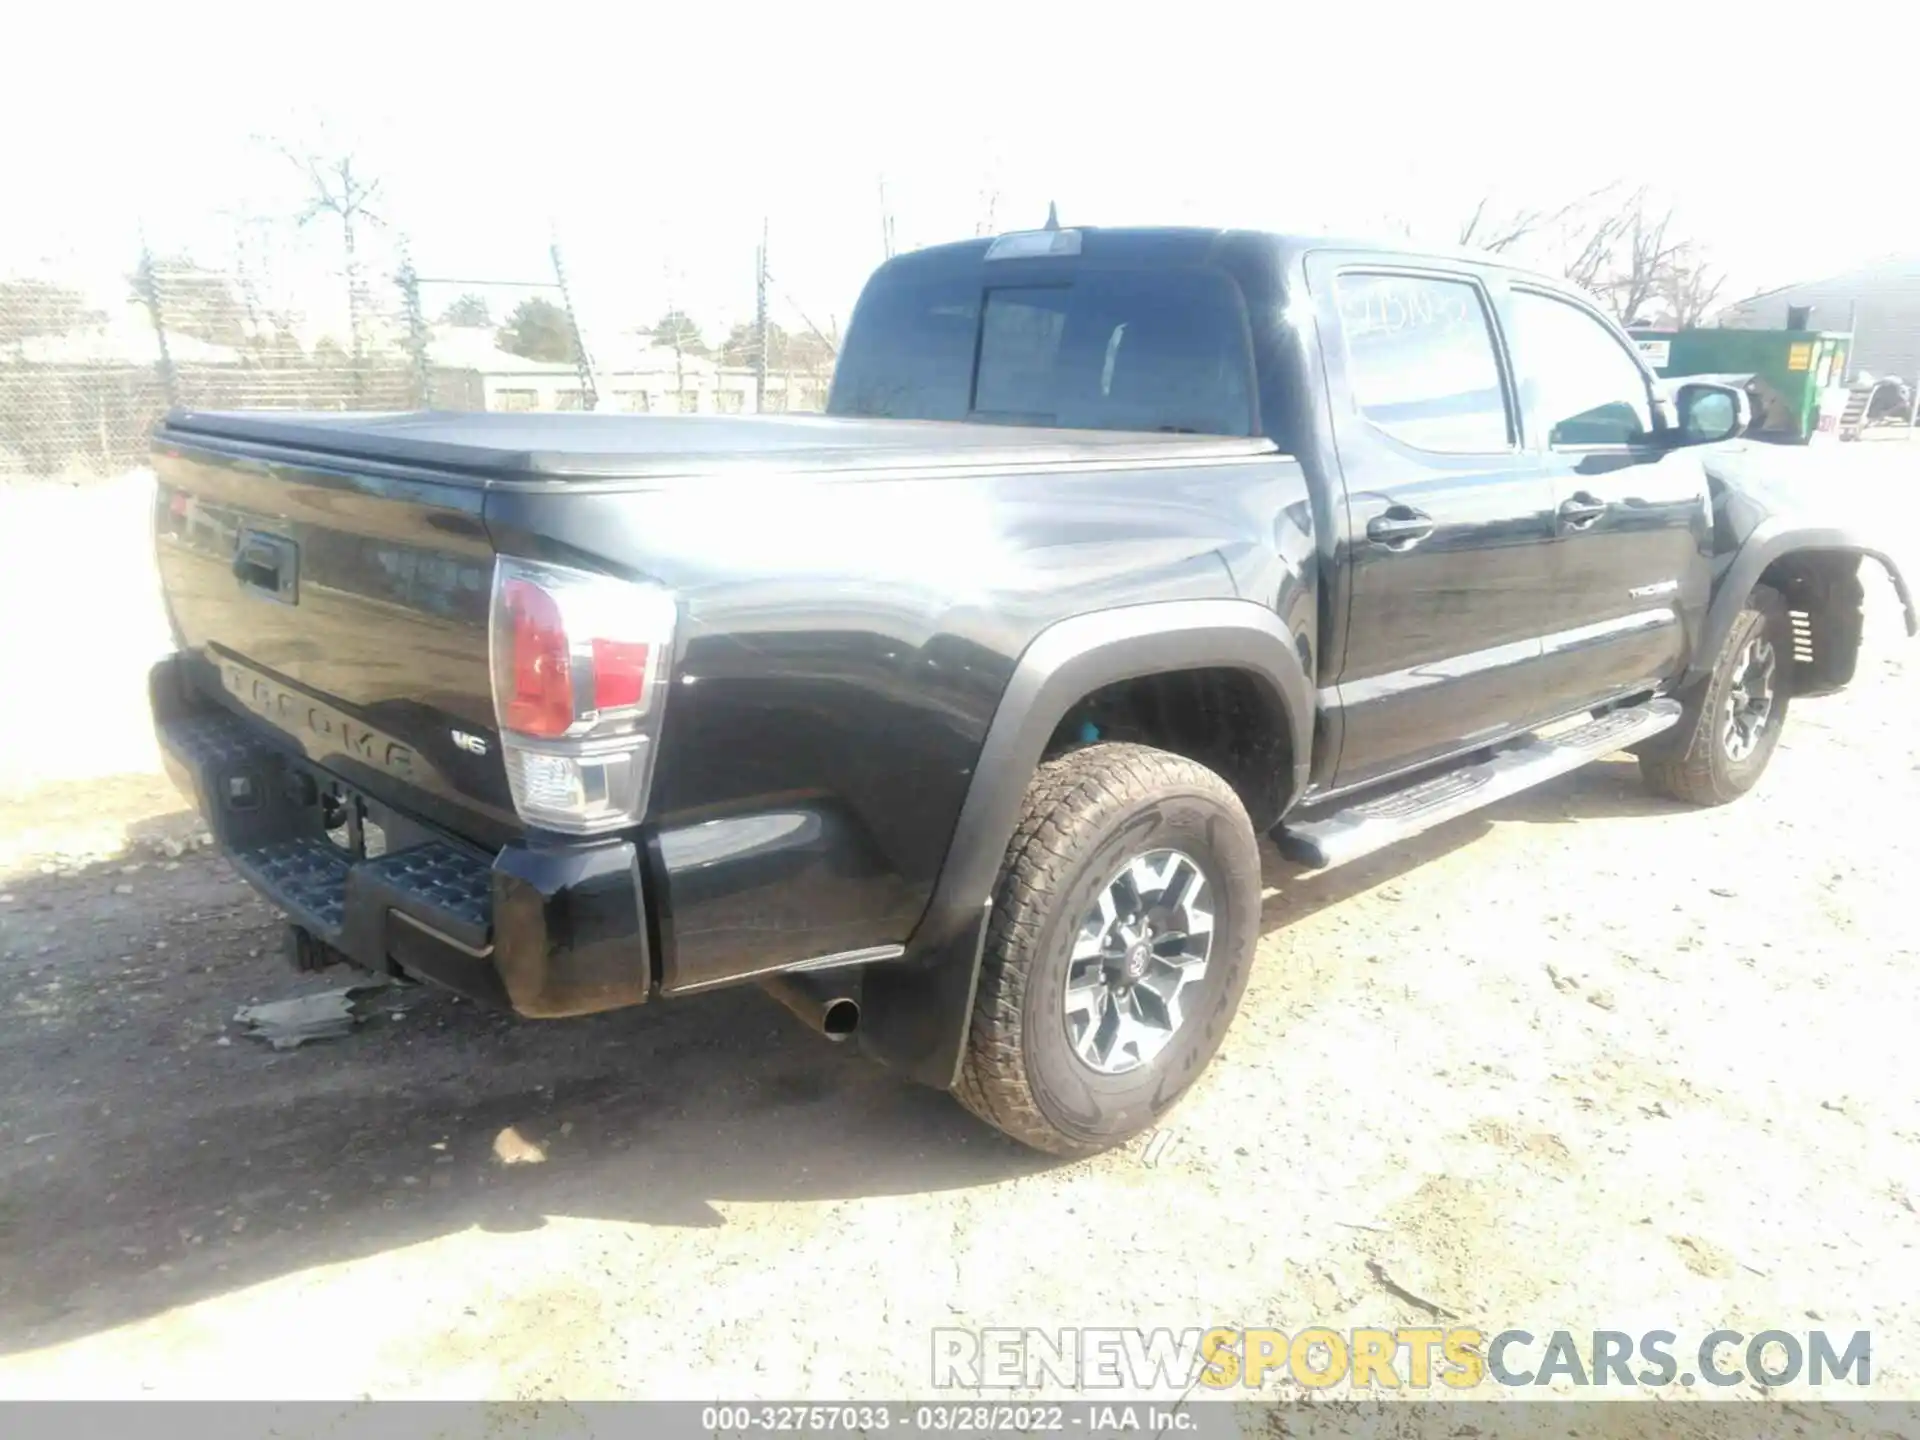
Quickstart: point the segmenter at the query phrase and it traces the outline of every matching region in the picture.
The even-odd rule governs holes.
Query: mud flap
[[[861,1016],[855,1042],[860,1052],[924,1085],[945,1090],[954,1087],[965,1051],[991,911],[990,898],[968,921],[901,961],[871,965],[862,973]]]

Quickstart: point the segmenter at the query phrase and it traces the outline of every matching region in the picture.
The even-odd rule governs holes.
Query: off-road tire
[[[1080,749],[1041,765],[1031,784],[1001,871],[956,1095],[971,1112],[1028,1146],[1062,1156],[1088,1155],[1116,1146],[1155,1124],[1188,1089],[1217,1051],[1242,997],[1258,933],[1262,888],[1258,843],[1245,810],[1232,788],[1213,771],[1187,758],[1136,744],[1106,743]],[[1184,1018],[1159,1054],[1124,1075],[1104,1075],[1084,1065],[1071,1046],[1062,1009],[1070,954],[1080,919],[1121,865],[1160,847],[1177,848],[1197,862],[1214,898],[1213,948]]]
[[[1699,806],[1723,805],[1747,793],[1759,781],[1776,747],[1787,716],[1792,668],[1793,641],[1788,607],[1783,597],[1769,586],[1759,586],[1752,592],[1724,641],[1710,676],[1686,702],[1682,717],[1672,731],[1639,755],[1644,783],[1656,793]],[[1738,664],[1750,640],[1764,633],[1775,654],[1776,674],[1772,707],[1754,750],[1741,760],[1730,759],[1722,740],[1727,695],[1737,679]]]

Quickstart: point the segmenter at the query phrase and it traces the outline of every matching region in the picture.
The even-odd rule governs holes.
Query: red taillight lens
[[[569,642],[559,604],[553,596],[532,581],[511,578],[502,585],[500,599],[510,625],[506,637],[509,649],[501,678],[508,682],[501,717],[505,729],[543,738],[561,737],[572,727],[575,718]]]
[[[645,643],[596,638],[590,644],[595,681],[595,706],[601,711],[631,709],[640,706],[645,695],[650,646]]]
[[[492,687],[502,758],[515,809],[527,824],[575,834],[597,834],[635,824],[645,815],[655,741],[674,654],[678,604],[672,592],[654,584],[630,581],[544,562],[501,556],[496,558],[489,620]]]

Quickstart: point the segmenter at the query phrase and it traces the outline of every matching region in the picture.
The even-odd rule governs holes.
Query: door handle
[[[1394,505],[1367,522],[1366,533],[1370,541],[1396,551],[1405,551],[1433,533],[1436,523],[1423,512],[1404,505]]]
[[[1591,525],[1607,512],[1610,505],[1581,490],[1558,506],[1558,516],[1567,529],[1584,529]]]

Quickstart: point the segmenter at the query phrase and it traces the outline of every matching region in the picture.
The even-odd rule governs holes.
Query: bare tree
[[[1462,248],[1475,248],[1498,254],[1525,236],[1533,228],[1527,223],[1525,214],[1516,218],[1516,227],[1495,227],[1489,220],[1490,197],[1482,196],[1471,214],[1459,227],[1455,243]]]
[[[1455,240],[1456,246],[1500,254],[1532,236],[1549,235],[1562,228],[1576,215],[1618,188],[1616,181],[1576,197],[1555,208],[1525,208],[1501,213],[1495,207],[1491,196],[1483,196],[1468,217],[1458,228]]]
[[[336,217],[341,227],[348,306],[348,315],[355,396],[359,397],[364,359],[364,314],[367,302],[358,256],[359,237],[362,225],[385,226],[385,221],[371,207],[380,190],[381,181],[355,173],[356,157],[352,152],[334,156],[297,152],[285,145],[276,143],[277,150],[304,175],[312,192],[308,203],[297,218],[302,227],[324,215]]]
[[[1576,234],[1574,247],[1569,249],[1562,266],[1562,275],[1567,279],[1596,295],[1602,294],[1613,272],[1614,263],[1626,222],[1623,212],[1614,211],[1597,216]]]
[[[1661,291],[1667,280],[1674,258],[1681,248],[1679,242],[1670,238],[1674,215],[1671,209],[1655,218],[1643,204],[1634,207],[1625,234],[1626,243],[1622,268],[1617,271],[1605,292],[1617,318],[1626,326],[1642,320],[1642,312]]]
[[[1675,271],[1684,256],[1698,256],[1697,247],[1682,237],[1672,207],[1656,213],[1647,187],[1640,187],[1619,202],[1597,209],[1575,232],[1562,266],[1563,275],[1595,296],[1626,326],[1641,322],[1656,302],[1678,312],[1682,307],[1675,303]],[[1690,298],[1696,315],[1710,304],[1719,287],[1715,282],[1710,293]]]
[[[1549,253],[1559,250],[1561,275],[1592,294],[1626,325],[1644,321],[1655,307],[1668,311],[1682,324],[1698,324],[1720,292],[1723,281],[1709,272],[1702,247],[1682,236],[1673,208],[1657,211],[1648,188],[1643,186],[1623,195],[1617,181],[1581,195],[1562,205],[1503,211],[1484,196],[1457,229],[1457,244],[1499,254],[1528,240]]]
[[[1725,274],[1716,273],[1706,259],[1703,248],[1688,242],[1680,247],[1669,262],[1659,295],[1670,311],[1673,323],[1679,328],[1691,328],[1699,325],[1712,309],[1725,284]]]
[[[1490,198],[1482,196],[1471,214],[1459,227],[1455,242],[1458,247],[1476,249],[1490,253],[1501,253],[1561,218],[1572,208],[1572,203],[1551,215],[1544,211],[1529,209],[1512,212],[1502,217],[1492,212]]]

